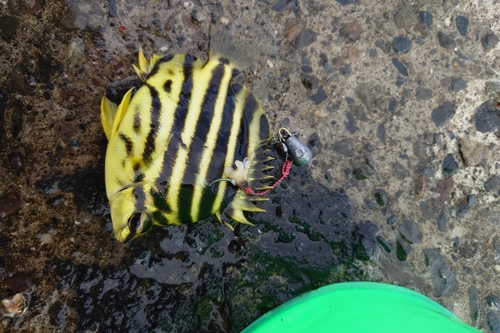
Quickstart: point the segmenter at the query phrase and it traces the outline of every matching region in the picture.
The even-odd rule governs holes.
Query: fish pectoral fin
[[[112,102],[105,96],[103,98],[101,102],[101,119],[102,125],[108,141],[114,136],[117,131],[119,125],[128,107],[131,97],[133,89],[130,89],[124,96],[120,104],[121,105],[116,106],[116,104]]]
[[[118,106],[107,98],[108,97],[104,96],[103,97],[101,101],[101,114],[100,112],[101,123],[106,136],[108,140],[110,139],[113,126],[113,122],[115,117]]]

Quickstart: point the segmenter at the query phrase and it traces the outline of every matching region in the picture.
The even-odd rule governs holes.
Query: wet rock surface
[[[0,270],[4,284],[0,297],[11,298],[17,291],[31,294],[27,312],[19,318],[2,320],[0,330],[7,332],[119,332],[169,331],[188,332],[238,332],[265,312],[306,291],[337,281],[364,280],[387,282],[408,287],[437,300],[463,320],[487,332],[500,332],[498,291],[500,243],[498,237],[500,154],[498,134],[500,127],[498,68],[499,4],[488,2],[421,0],[413,3],[391,0],[380,3],[346,0],[331,2],[259,1],[250,7],[246,2],[224,0],[208,7],[198,1],[178,2],[144,2],[140,7],[133,1],[80,2],[15,0],[0,2],[0,89]],[[241,35],[263,42],[260,60],[235,78],[255,92],[275,126],[285,125],[313,149],[314,158],[309,167],[293,168],[291,176],[260,205],[268,212],[250,216],[255,226],[238,226],[234,233],[211,218],[196,224],[160,229],[129,244],[118,244],[113,238],[103,178],[103,168],[106,143],[99,121],[99,101],[107,89],[117,97],[137,82],[130,64],[135,63],[139,46],[148,54],[186,52],[206,60],[209,47],[209,25],[223,21],[232,29],[245,28]]]

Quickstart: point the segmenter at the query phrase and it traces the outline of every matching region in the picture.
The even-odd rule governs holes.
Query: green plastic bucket
[[[391,332],[404,333],[422,332],[427,333],[436,332],[479,333],[482,332],[464,323],[452,313],[436,302],[414,291],[402,287],[386,284],[370,282],[347,282],[325,286],[311,292],[306,293],[265,314],[245,329],[242,333],[300,333],[308,332],[321,333],[331,332],[348,333],[387,333]]]

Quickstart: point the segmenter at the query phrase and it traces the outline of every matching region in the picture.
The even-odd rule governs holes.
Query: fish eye
[[[132,233],[136,233],[138,232],[140,233],[142,228],[141,227],[142,222],[141,219],[141,213],[135,213],[129,218],[128,225],[129,228]]]

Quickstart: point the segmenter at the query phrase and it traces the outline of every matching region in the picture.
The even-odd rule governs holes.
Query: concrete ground
[[[265,312],[303,292],[330,283],[353,280],[388,282],[417,290],[444,305],[464,321],[486,332],[500,332],[500,244],[499,235],[500,153],[499,2],[495,0],[396,0],[374,1],[363,0],[155,1],[124,1],[0,0],[0,194],[0,271],[5,287],[0,290],[0,298],[10,297],[22,291],[30,302],[24,314],[13,319],[5,317],[0,323],[4,331],[45,332],[238,332]],[[108,85],[135,75],[132,69],[140,46],[147,53],[189,53],[206,60],[211,23],[224,21],[237,33],[260,42],[261,56],[258,62],[234,79],[253,90],[276,128],[285,126],[313,149],[314,159],[308,167],[294,168],[290,177],[263,205],[269,213],[253,215],[254,227],[238,227],[234,233],[211,219],[192,225],[159,229],[129,244],[118,244],[112,235],[103,171],[106,140],[99,121],[99,105]]]

